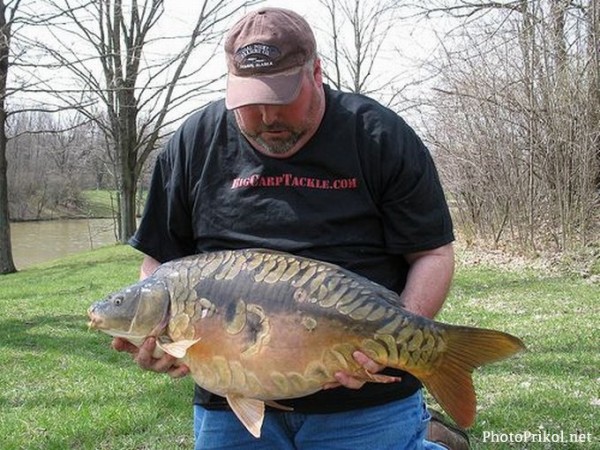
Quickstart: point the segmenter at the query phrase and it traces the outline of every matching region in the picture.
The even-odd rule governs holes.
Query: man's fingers
[[[174,361],[170,360],[171,356],[164,356],[159,359],[155,359],[150,355],[149,357],[144,355],[140,352],[135,360],[139,367],[143,369],[161,373],[166,373],[173,365]]]
[[[369,373],[375,373],[379,372],[385,368],[385,366],[379,364],[374,361],[363,353],[359,351],[355,351],[353,354],[354,359]]]
[[[174,366],[170,369],[167,372],[170,377],[175,378],[181,378],[186,376],[189,374],[189,370],[188,366],[181,364],[183,365]]]
[[[385,366],[378,364],[361,351],[355,351],[352,356],[358,364],[364,369],[364,373],[351,375],[343,371],[339,371],[334,374],[335,382],[330,382],[323,385],[323,389],[330,389],[341,386],[352,389],[359,389],[368,381],[384,383],[398,382],[401,378],[397,377],[377,374],[385,368]]]
[[[177,358],[165,353],[161,356],[157,358],[154,357],[156,346],[156,342],[155,338],[151,337],[145,340],[134,359],[139,366],[143,369],[161,373],[166,373],[175,378],[180,378],[187,375],[189,372],[189,368],[182,364],[177,365]]]
[[[154,359],[152,355],[156,346],[155,339],[151,337],[146,339],[140,347],[138,352],[134,359],[139,366],[144,369],[150,370],[153,365],[153,359]]]
[[[142,369],[163,373],[167,372],[172,367],[176,360],[177,359],[167,354],[163,354],[160,358],[155,358],[154,353],[156,346],[156,342],[155,338],[151,337],[145,340],[140,348],[135,360]]]
[[[138,349],[137,347],[126,340],[121,338],[114,338],[111,344],[114,350],[121,352],[136,353],[137,353]]]
[[[347,388],[354,389],[359,389],[365,384],[365,380],[358,379],[351,376],[344,372],[336,372],[334,375],[335,378],[339,383]]]

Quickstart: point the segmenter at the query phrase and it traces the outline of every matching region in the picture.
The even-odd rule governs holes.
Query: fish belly
[[[331,321],[323,320],[314,328],[308,329],[302,319],[292,316],[269,317],[268,329],[262,337],[249,339],[244,332],[232,336],[221,327],[211,327],[212,330],[204,329],[203,338],[199,343],[188,350],[185,360],[195,381],[204,388],[219,395],[238,394],[245,397],[266,400],[272,400],[301,397],[319,391],[325,383],[335,381],[333,375],[336,371],[343,370],[350,373],[363,373],[362,369],[353,359],[352,352],[360,348],[361,337],[350,335],[335,327],[329,327]],[[219,345],[207,345],[207,339]],[[309,327],[315,326],[311,321]]]

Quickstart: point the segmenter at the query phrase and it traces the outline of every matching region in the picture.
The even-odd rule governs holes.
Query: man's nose
[[[266,125],[270,125],[276,122],[279,115],[280,106],[276,105],[259,105],[259,109],[263,123]]]

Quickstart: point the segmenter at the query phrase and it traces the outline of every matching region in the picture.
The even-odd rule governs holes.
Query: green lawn
[[[509,271],[504,269],[480,267],[460,267],[449,301],[439,318],[443,321],[501,329],[521,337],[528,347],[527,351],[519,356],[481,369],[475,377],[479,406],[478,421],[471,431],[476,448],[554,449],[559,448],[600,448],[600,326],[600,287],[582,280],[568,277],[546,275],[535,271],[521,270]],[[530,443],[490,443],[493,432],[499,440],[513,432],[513,441],[530,433]],[[542,442],[553,439],[569,440],[571,432],[579,438],[583,432],[587,441],[590,436],[593,442],[574,443],[568,442]],[[531,443],[534,438],[539,441]]]
[[[87,190],[82,192],[82,194],[85,204],[86,213],[91,217],[113,217],[114,213],[118,208],[117,199],[117,194],[115,191],[105,190]]]
[[[116,215],[118,208],[117,192],[109,190],[87,190],[82,192],[84,203],[83,209],[84,209],[87,216],[98,218],[111,218]],[[145,191],[142,196],[137,198],[138,204],[137,206],[139,214],[142,211],[147,193]]]
[[[192,384],[190,379],[173,380],[166,376],[145,372],[135,366],[128,355],[117,353],[110,348],[110,338],[104,334],[88,331],[86,309],[94,301],[136,280],[141,256],[129,247],[115,246],[77,255],[0,278],[0,446],[3,450],[22,449],[77,449],[160,450],[193,447],[191,413]],[[470,432],[475,449],[563,449],[600,448],[600,314],[599,287],[583,280],[527,270],[510,270],[477,266],[460,266],[452,292],[440,319],[452,323],[497,328],[520,336],[528,347],[528,351],[507,361],[488,366],[476,372],[475,379],[479,402],[477,423]],[[491,443],[490,439],[507,440],[511,434],[514,442],[528,433],[529,439],[570,439],[570,433],[593,438],[593,443]]]

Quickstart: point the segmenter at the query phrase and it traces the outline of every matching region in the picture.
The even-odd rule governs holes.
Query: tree
[[[445,13],[463,21],[442,40],[445,53],[439,56],[435,70],[442,75],[431,104],[431,132],[428,137],[433,141],[442,172],[457,206],[457,222],[470,236],[528,251],[551,249],[562,251],[598,240],[599,200],[597,179],[600,175],[598,155],[600,133],[598,81],[598,42],[597,1],[544,0],[499,2],[447,1],[426,2],[427,14]]]
[[[82,192],[85,189],[97,188],[104,177],[109,178],[112,165],[107,168],[107,164],[104,160],[105,149],[96,137],[95,124],[90,122],[82,124],[79,118],[65,113],[57,114],[39,111],[22,113],[12,116],[10,125],[11,135],[7,150],[7,161],[11,169],[8,175],[9,201],[9,212],[12,220],[41,220],[73,214],[81,216],[86,214]]]
[[[6,157],[7,139],[6,130],[8,113],[6,108],[7,84],[10,66],[10,47],[15,18],[21,0],[8,1],[0,0],[0,274],[12,273],[16,271],[12,255],[12,248],[10,234],[10,221],[8,201],[7,161]]]
[[[69,88],[56,92],[60,100],[95,122],[114,151],[119,197],[119,239],[125,242],[136,230],[135,206],[137,183],[145,162],[161,137],[168,132],[168,127],[190,110],[184,106],[190,100],[208,92],[223,73],[210,75],[208,71],[209,64],[219,45],[224,29],[232,15],[256,1],[206,0],[199,2],[197,19],[190,32],[186,35],[177,30],[175,35],[165,35],[160,26],[165,10],[165,0],[69,0],[62,2],[47,0],[52,7],[49,16],[54,18],[49,29],[54,45],[44,45],[45,49],[60,66],[69,70],[79,88]],[[167,57],[160,55],[159,44],[168,45]],[[193,69],[188,68],[192,55],[195,55]],[[206,78],[200,79],[197,75],[206,72]],[[48,91],[56,90],[48,82]],[[180,111],[178,115],[168,114],[174,110]],[[204,53],[196,51],[201,47]]]
[[[331,45],[320,49],[320,53],[325,63],[325,77],[336,89],[376,96],[390,105],[400,90],[394,87],[399,72],[383,70],[382,60],[386,49],[390,51],[391,32],[399,22],[398,13],[402,3],[397,0],[378,0],[369,2],[358,0],[318,0],[327,11],[325,28]],[[385,72],[385,78],[380,76]]]

